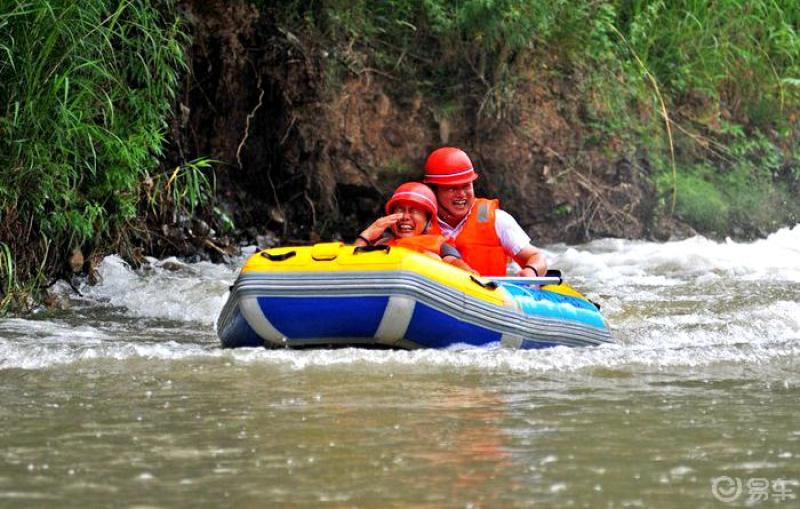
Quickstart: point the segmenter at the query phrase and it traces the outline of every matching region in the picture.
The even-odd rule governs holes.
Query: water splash
[[[85,285],[81,290],[84,296],[98,303],[124,308],[133,316],[166,318],[212,326],[225,301],[228,287],[235,279],[237,273],[236,269],[226,265],[203,262],[187,264],[172,258],[159,261],[153,259],[143,270],[135,271],[118,256],[113,255],[105,258],[98,268],[101,283],[94,286]]]
[[[460,349],[411,351],[379,351],[356,349],[298,351],[251,349],[228,351],[219,349],[213,326],[242,260],[238,264],[184,263],[174,259],[154,260],[144,269],[134,270],[118,256],[108,256],[99,267],[101,284],[82,287],[80,306],[64,315],[0,320],[0,368],[40,369],[63,363],[117,361],[138,358],[185,362],[227,362],[244,365],[267,365],[275,369],[296,370],[342,366],[370,370],[401,370],[541,373],[600,369],[625,370],[734,365],[762,366],[766,363],[797,363],[800,351],[800,224],[753,243],[716,242],[700,237],[665,243],[604,239],[580,246],[551,245],[545,252],[552,265],[561,268],[569,280],[600,302],[620,344],[587,349],[556,348],[534,351]]]

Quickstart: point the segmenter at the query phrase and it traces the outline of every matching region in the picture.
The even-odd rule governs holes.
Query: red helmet
[[[437,201],[433,192],[429,187],[422,183],[416,182],[407,182],[400,185],[386,204],[385,209],[387,214],[390,214],[393,206],[398,203],[407,203],[421,207],[433,217],[437,216]]]
[[[425,175],[423,182],[432,184],[449,185],[465,184],[473,181],[479,177],[475,172],[471,161],[465,152],[460,149],[452,147],[442,147],[432,152],[426,160],[425,169]]]

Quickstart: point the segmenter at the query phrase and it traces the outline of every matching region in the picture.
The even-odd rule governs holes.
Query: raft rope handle
[[[389,245],[368,245],[366,246],[358,246],[354,248],[353,252],[354,256],[360,253],[365,253],[379,251],[383,251],[387,254],[390,252],[391,248]]]
[[[484,282],[472,275],[470,275],[470,279],[475,283],[484,288],[492,290],[496,290],[499,286],[494,281],[490,281]]]
[[[297,255],[296,251],[289,251],[284,253],[278,254],[271,254],[266,251],[260,253],[262,257],[269,259],[271,261],[284,261]]]

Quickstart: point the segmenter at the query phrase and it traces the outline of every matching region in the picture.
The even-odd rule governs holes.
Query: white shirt
[[[512,216],[501,209],[495,210],[495,229],[501,244],[506,254],[513,257],[523,248],[531,243],[531,239]],[[472,210],[454,228],[437,217],[443,236],[450,238],[455,238],[462,230]]]

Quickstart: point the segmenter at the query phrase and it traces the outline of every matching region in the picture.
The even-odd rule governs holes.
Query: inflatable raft
[[[561,345],[576,346],[596,345],[613,341],[608,325],[596,306],[557,277],[527,278],[522,285],[513,278],[481,278],[425,255],[399,247],[379,246],[356,247],[335,243],[323,243],[312,246],[273,248],[253,254],[244,264],[218,320],[217,331],[224,347],[299,347],[341,345],[399,348],[443,348],[457,345],[488,346],[499,345],[527,349]]]

